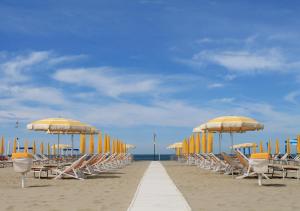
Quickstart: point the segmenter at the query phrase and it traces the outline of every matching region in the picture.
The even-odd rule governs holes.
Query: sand
[[[283,180],[279,178],[275,179],[265,180],[263,182],[264,186],[258,187],[256,178],[244,179],[240,180],[234,179],[231,176],[214,173],[207,170],[201,169],[195,166],[189,166],[173,161],[167,161],[162,163],[178,188],[182,193],[190,205],[192,209],[196,211],[201,210],[262,210],[266,211],[271,210],[300,210],[300,182],[295,179],[287,179]]]
[[[28,174],[27,184],[27,188],[23,189],[20,188],[20,178],[19,174],[15,173],[12,168],[8,168],[0,169],[0,188],[1,192],[0,201],[0,210],[57,210],[104,210],[119,211],[127,210],[133,197],[140,180],[149,164],[149,162],[133,162],[132,164],[118,171],[110,173],[103,173],[99,176],[93,176],[83,181],[72,179],[55,180],[51,179],[37,179],[33,178],[32,174]]]

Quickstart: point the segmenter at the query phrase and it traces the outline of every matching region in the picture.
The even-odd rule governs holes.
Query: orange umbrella
[[[4,147],[4,137],[2,136],[0,150],[0,154],[3,155],[5,150]]]
[[[259,149],[260,153],[263,153],[264,149],[263,148],[263,142],[261,140],[260,143]]]
[[[85,154],[86,139],[85,134],[80,134],[80,152],[81,154]]]
[[[102,135],[100,132],[98,135],[98,154],[101,154],[102,152]]]
[[[297,154],[300,154],[300,135],[298,135],[297,138]]]
[[[13,147],[13,151],[11,152],[16,153],[17,143],[16,137],[14,140]]]
[[[288,138],[286,141],[286,153],[288,154],[292,153],[291,152],[290,139]]]
[[[208,153],[212,153],[213,149],[213,134],[212,133],[208,133],[208,138],[207,151]]]
[[[190,154],[194,154],[195,150],[194,136],[193,134],[190,138],[189,147],[189,152]]]
[[[280,140],[276,139],[275,153],[277,155],[278,155],[280,150],[279,149],[279,141]]]
[[[196,135],[195,148],[196,154],[199,154],[200,152],[200,133],[197,133]]]
[[[44,146],[43,141],[40,145],[40,153],[43,154],[44,154]]]
[[[271,149],[271,138],[268,142],[268,154],[272,154]]]
[[[90,143],[89,148],[89,152],[90,154],[94,154],[94,136],[92,133],[90,136],[90,141],[89,145]]]

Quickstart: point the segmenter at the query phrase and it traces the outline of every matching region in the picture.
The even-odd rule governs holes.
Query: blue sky
[[[279,138],[295,137],[299,133],[300,71],[300,47],[299,38],[300,32],[299,3],[294,1],[197,1],[132,0],[128,1],[30,1],[2,1],[0,3],[0,113],[1,133],[11,140],[16,134],[23,139],[50,141],[55,141],[56,137],[39,133],[28,132],[25,128],[26,124],[36,119],[59,116],[81,120],[97,127],[102,131],[137,145],[136,153],[152,153],[151,141],[153,131],[157,133],[161,153],[169,152],[165,148],[168,144],[180,140],[191,134],[192,128],[212,118],[222,115],[244,115],[252,117],[265,124],[265,131],[257,133],[251,132],[235,136],[235,142],[255,141]],[[223,146],[224,150],[228,150],[229,138],[225,134]],[[14,128],[17,119],[20,123],[20,128]],[[69,143],[69,137],[65,136],[64,142]]]

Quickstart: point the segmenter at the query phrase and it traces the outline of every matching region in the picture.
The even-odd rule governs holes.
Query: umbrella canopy
[[[30,130],[39,131],[43,131],[52,134],[58,134],[58,146],[59,144],[59,134],[95,134],[99,132],[96,128],[89,125],[81,122],[77,120],[62,118],[48,118],[46,119],[38,120],[31,123],[27,125],[27,129]],[[72,137],[72,150],[73,148],[73,135]]]
[[[94,135],[91,134],[90,136],[89,151],[90,154],[94,154]]]
[[[233,149],[247,148],[251,148],[250,147],[252,148],[255,147],[256,149],[257,145],[256,143],[243,143],[241,144],[237,144],[232,146]]]
[[[167,149],[171,149],[182,148],[183,145],[182,142],[178,142],[174,143],[168,146]],[[126,144],[126,148],[127,146],[129,144]]]
[[[264,149],[263,148],[263,143],[264,142],[260,141],[259,150],[260,153],[263,153]]]
[[[207,139],[206,132],[202,132],[202,145],[201,143],[202,147],[202,152],[205,153],[207,152]]]
[[[60,150],[65,149],[70,149],[71,147],[71,145],[64,144],[60,144],[59,146],[57,144],[54,144],[54,146],[53,144],[51,148],[53,149],[51,150],[58,149],[58,146],[59,148],[60,149],[62,149]]]
[[[290,140],[289,137],[286,141],[286,153],[289,154],[291,153],[291,147]]]
[[[125,147],[126,145],[126,149],[132,149],[136,148],[136,146],[131,144],[126,144]],[[182,144],[181,142],[180,144]]]
[[[268,143],[268,154],[272,154],[271,151],[272,151],[271,148],[271,140],[269,140]]]
[[[13,145],[13,149],[12,152],[15,153],[16,153],[17,145],[17,139],[15,137]]]
[[[194,136],[193,134],[190,138],[189,143],[189,152],[190,154],[194,154],[195,150]]]
[[[240,133],[248,131],[253,131],[262,130],[264,127],[264,125],[251,118],[242,116],[222,116],[217,118],[209,120],[207,123],[202,124],[199,126],[193,129],[193,132],[199,132],[204,131],[213,132],[226,133],[230,133],[231,135],[231,147],[233,144],[233,138],[232,133]],[[219,152],[221,152],[221,134],[219,137]]]
[[[32,153],[35,154],[36,154],[36,144],[34,140],[33,142]]]
[[[193,132],[200,132],[204,130],[206,131],[215,132],[219,132],[223,133],[228,132],[240,132],[251,131],[262,130],[264,127],[264,125],[251,118],[247,117],[239,116],[223,116],[208,121],[208,122],[201,125],[195,128],[194,128]]]
[[[46,131],[47,133],[54,134],[94,134],[99,132],[93,127],[89,125],[76,120],[61,118],[47,118],[49,119],[44,119],[35,121],[27,125],[27,129],[29,130],[42,131]]]
[[[80,152],[81,154],[85,154],[86,140],[85,134],[81,134],[80,137]]]
[[[43,154],[44,154],[44,146],[43,141],[40,145],[40,153]]]
[[[212,153],[213,151],[213,133],[208,133],[208,137],[207,150],[208,153]]]
[[[2,136],[1,140],[0,149],[0,153],[1,155],[4,154],[4,137]]]
[[[51,154],[50,149],[50,144],[48,142],[47,147],[47,155],[49,156]]]

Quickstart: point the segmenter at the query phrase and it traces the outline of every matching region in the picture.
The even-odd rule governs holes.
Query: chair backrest
[[[71,164],[70,169],[76,169],[80,168],[88,155],[89,154],[84,154],[84,155],[79,158],[79,159],[75,161]]]
[[[250,167],[249,166],[249,161],[240,151],[236,150],[236,154],[238,159],[242,165],[246,168]]]
[[[225,163],[226,161],[229,165],[234,166],[237,164],[233,161],[235,160],[224,152],[222,152],[221,155],[225,161]]]

